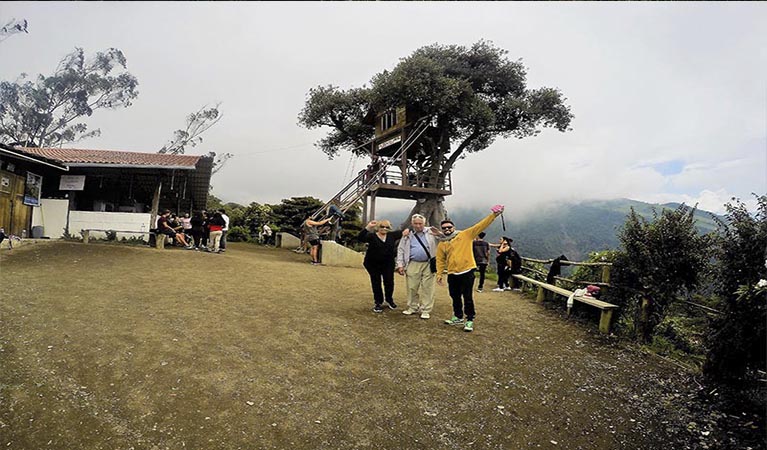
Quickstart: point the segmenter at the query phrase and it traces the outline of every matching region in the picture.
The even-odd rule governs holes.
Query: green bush
[[[249,242],[251,239],[248,230],[244,227],[240,226],[236,226],[229,229],[227,233],[226,238],[227,242]]]

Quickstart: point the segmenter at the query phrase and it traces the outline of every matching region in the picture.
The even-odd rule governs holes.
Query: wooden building
[[[31,224],[33,208],[39,204],[40,198],[40,180],[43,173],[60,174],[65,174],[69,171],[67,167],[56,161],[40,156],[29,155],[8,145],[0,144],[0,228],[3,228],[6,234],[21,236],[31,233]]]
[[[13,147],[13,152],[22,156],[51,163],[37,168],[35,174],[41,177],[40,204],[33,207],[31,217],[27,219],[27,229],[42,225],[46,236],[59,237],[65,234],[76,235],[83,229],[110,229],[140,232],[154,228],[157,210],[168,209],[180,213],[189,212],[206,207],[213,162],[213,158],[196,155],[176,155],[104,150]]]

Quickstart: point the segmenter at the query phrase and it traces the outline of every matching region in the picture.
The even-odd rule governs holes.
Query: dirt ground
[[[675,365],[598,334],[596,321],[586,324],[563,320],[562,314],[512,292],[476,294],[476,330],[472,334],[441,323],[452,314],[446,287],[437,287],[435,312],[429,321],[387,310],[382,314],[371,313],[372,299],[365,270],[310,265],[308,255],[245,244],[231,244],[227,254],[217,255],[173,249],[160,250],[117,245],[59,242],[25,247],[0,253],[0,449],[505,449],[528,448],[599,449],[764,448],[762,418],[720,411],[705,402],[693,377]],[[396,277],[395,301],[405,306],[404,278]]]

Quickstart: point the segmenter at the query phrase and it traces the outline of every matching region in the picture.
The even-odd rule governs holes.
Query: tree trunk
[[[442,196],[433,195],[418,199],[401,228],[410,227],[410,218],[414,214],[420,214],[426,217],[426,226],[433,226],[439,228],[440,222],[446,218],[447,213],[444,207],[444,197]]]

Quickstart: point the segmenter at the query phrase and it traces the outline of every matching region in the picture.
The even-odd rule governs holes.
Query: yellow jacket
[[[437,276],[441,277],[445,270],[450,274],[460,273],[468,271],[477,267],[473,256],[473,240],[485,229],[492,223],[497,216],[495,213],[491,213],[479,222],[466,230],[459,231],[455,237],[448,241],[442,241],[438,244],[436,257],[437,259]]]

